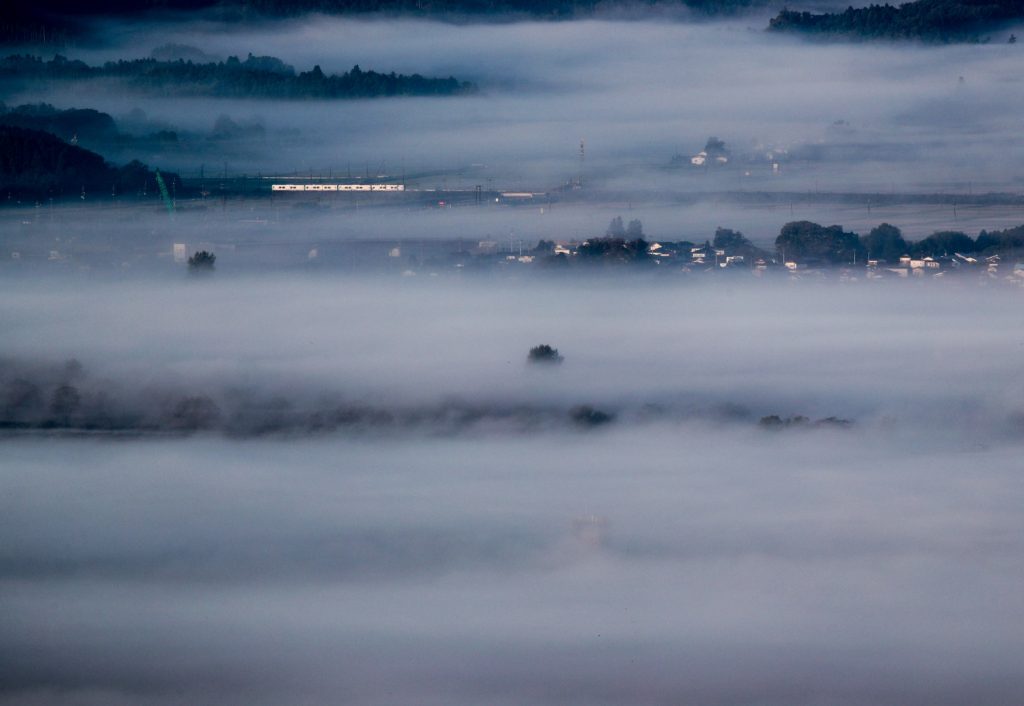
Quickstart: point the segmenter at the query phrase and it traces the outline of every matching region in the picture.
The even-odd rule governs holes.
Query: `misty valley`
[[[895,7],[820,0],[785,6],[770,0],[565,1],[203,0],[81,3],[14,0],[0,15],[0,706],[393,705],[993,706],[1024,703],[1024,475],[1024,155],[1019,137],[1023,14],[1015,1],[914,0]]]

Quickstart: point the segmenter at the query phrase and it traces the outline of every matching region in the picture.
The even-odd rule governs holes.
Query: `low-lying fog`
[[[868,191],[1018,190],[1024,182],[1016,116],[1023,110],[1019,45],[1007,45],[1001,34],[989,45],[950,46],[814,44],[764,33],[767,17],[756,16],[726,22],[610,21],[460,25],[419,21],[328,19],[239,27],[203,23],[110,29],[110,45],[68,52],[89,61],[148,56],[154,48],[170,44],[189,45],[216,57],[274,54],[304,72],[316,64],[328,72],[344,72],[357,63],[364,69],[456,77],[479,83],[481,94],[466,97],[282,102],[140,97],[90,84],[68,89],[35,88],[4,99],[9,103],[44,100],[63,106],[95,107],[120,117],[139,106],[152,124],[206,136],[223,113],[240,124],[263,125],[266,134],[234,143],[183,140],[181,148],[142,155],[159,166],[189,173],[227,168],[233,172],[409,173],[484,164],[483,177],[498,188],[548,188],[580,175],[579,140],[586,140],[585,178],[599,185],[696,190],[729,188]],[[711,135],[724,139],[734,158],[730,169],[694,171],[688,163]],[[683,168],[665,169],[676,154],[684,158]],[[771,161],[780,160],[781,172],[773,175]]]
[[[175,278],[105,282],[99,277],[10,278],[4,285],[0,324],[7,334],[0,352],[13,364],[79,361],[89,385],[105,386],[114,398],[162,386],[215,396],[239,387],[277,394],[299,406],[324,394],[387,404],[437,402],[452,398],[499,403],[549,401],[610,407],[652,404],[698,408],[736,407],[753,420],[768,414],[842,417],[886,425],[896,416],[908,425],[949,422],[944,437],[956,430],[990,436],[1024,405],[1024,381],[1018,374],[1022,316],[1015,292],[942,282],[847,287],[723,277],[709,284],[649,283],[628,276],[507,281],[485,275],[461,280],[324,276]],[[555,370],[527,369],[527,350],[543,342],[557,347],[567,360]]]
[[[270,433],[256,440],[221,434],[9,433],[0,443],[0,704],[602,704],[629,703],[917,705],[1019,703],[1024,697],[1022,518],[1022,312],[1016,293],[945,285],[870,288],[804,285],[643,286],[628,280],[569,283],[217,277],[203,281],[6,278],[0,285],[3,375],[44,381],[61,369],[86,399],[157,407],[169,395],[278,399],[297,412],[335,398],[391,409],[461,400],[492,408],[514,404],[562,410],[582,403],[615,416],[608,424],[476,425]],[[769,414],[843,417],[851,424],[764,428],[757,420]],[[527,349],[542,342],[557,346],[565,361],[540,370],[525,365]]]
[[[955,279],[848,286],[723,277],[661,281],[614,272],[610,277],[360,276],[314,263],[340,241],[440,238],[513,242],[600,236],[613,216],[642,219],[648,239],[704,241],[723,225],[769,248],[782,223],[803,218],[863,231],[889,220],[913,240],[940,229],[1006,228],[1024,222],[1014,207],[784,205],[751,208],[736,201],[634,203],[627,194],[592,203],[388,209],[329,201],[301,209],[285,198],[180,204],[175,218],[133,204],[91,201],[4,210],[0,297],[0,705],[498,704],[927,705],[1024,703],[1022,452],[1024,445],[1024,316],[1019,291]],[[199,23],[109,28],[107,46],[67,52],[90,61],[145,56],[161,44],[190,44],[213,56],[272,54],[297,67],[449,75],[479,83],[480,94],[456,98],[273,102],[139,97],[103,86],[37,87],[2,100],[104,109],[127,131],[179,130],[178,147],[135,155],[166,171],[407,173],[411,186],[546,190],[582,175],[586,186],[682,193],[733,191],[1019,191],[1024,181],[1017,117],[1024,109],[1019,46],[812,45],[762,33],[766,16],[721,22],[643,20],[479,25],[328,19],[236,28]],[[170,268],[170,242],[216,245],[218,271],[203,279]],[[694,170],[687,163],[711,135],[724,139],[733,159],[721,170]],[[527,365],[527,351],[541,343],[558,348],[561,365]],[[210,139],[221,114],[252,130]],[[781,168],[746,158],[774,149]]]

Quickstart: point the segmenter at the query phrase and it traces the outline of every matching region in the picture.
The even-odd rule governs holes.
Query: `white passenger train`
[[[405,184],[272,184],[272,191],[282,191],[293,192],[297,191],[330,192],[338,191],[345,192],[397,192],[405,190]]]

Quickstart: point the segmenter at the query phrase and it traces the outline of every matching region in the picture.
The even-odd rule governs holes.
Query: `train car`
[[[314,184],[271,184],[272,191],[332,192],[336,191],[347,192],[400,192],[405,191],[405,184],[327,184],[318,183]]]

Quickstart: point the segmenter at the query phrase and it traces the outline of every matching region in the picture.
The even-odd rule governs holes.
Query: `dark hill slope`
[[[0,199],[5,203],[18,199],[40,200],[82,195],[83,191],[91,197],[105,197],[115,194],[158,193],[155,174],[137,160],[119,168],[109,164],[98,154],[70,144],[46,132],[11,126],[0,126]],[[166,172],[163,176],[168,185],[179,181],[176,174]]]

